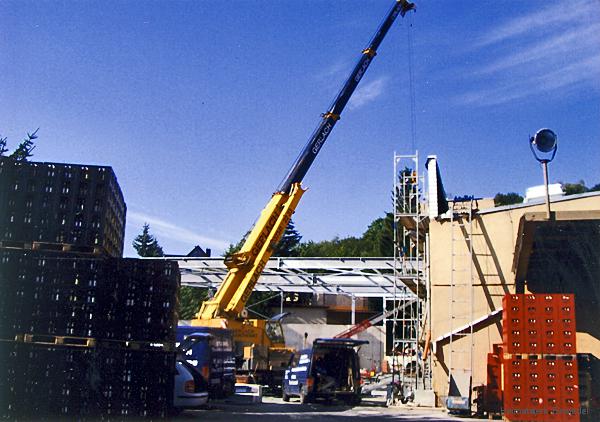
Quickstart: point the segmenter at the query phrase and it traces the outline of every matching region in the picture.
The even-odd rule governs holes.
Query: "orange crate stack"
[[[510,421],[580,421],[580,411],[575,332],[575,309],[574,294],[544,294],[507,294],[503,299],[503,343],[504,353],[500,355],[503,372],[503,405],[505,418]],[[489,374],[494,371],[494,362],[488,354],[488,385],[491,380]]]

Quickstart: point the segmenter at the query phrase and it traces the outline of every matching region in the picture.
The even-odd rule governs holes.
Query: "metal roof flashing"
[[[479,215],[505,211],[515,209],[530,207],[540,205],[545,203],[545,199],[540,199],[542,200],[537,200],[526,203],[508,205],[490,208],[478,211],[477,214]],[[568,195],[557,198],[552,198],[550,202],[555,203],[575,200],[588,197],[600,196],[600,191],[593,192],[588,192],[580,194]]]

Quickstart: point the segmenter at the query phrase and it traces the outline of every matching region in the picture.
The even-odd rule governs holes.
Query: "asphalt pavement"
[[[358,406],[350,406],[339,403],[326,404],[322,403],[300,404],[298,400],[293,398],[289,403],[283,402],[280,398],[264,397],[262,403],[237,403],[232,400],[220,402],[212,401],[207,409],[187,410],[177,417],[178,422],[194,419],[205,421],[239,421],[282,422],[286,420],[298,421],[333,422],[351,419],[356,419],[362,422],[409,421],[477,421],[482,419],[459,418],[448,415],[441,409],[409,407],[385,407],[385,400],[381,398],[367,398]]]

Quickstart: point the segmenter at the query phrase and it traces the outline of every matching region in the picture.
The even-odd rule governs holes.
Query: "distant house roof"
[[[196,245],[186,256],[191,257],[210,257],[211,255],[211,250],[212,249],[208,248],[204,251],[200,246]]]
[[[211,250],[212,249],[208,248],[205,250],[200,247],[201,246],[196,245],[189,253],[185,255],[186,257],[205,258],[211,257]],[[179,254],[165,254],[165,257],[180,257],[183,255]]]

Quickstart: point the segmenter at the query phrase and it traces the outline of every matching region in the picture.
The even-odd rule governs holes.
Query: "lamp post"
[[[530,148],[534,156],[542,165],[543,170],[546,199],[547,217],[549,221],[551,218],[548,173],[548,163],[554,159],[557,149],[557,135],[550,129],[545,128],[537,131],[534,136],[530,138]],[[536,149],[540,154],[536,153]]]

